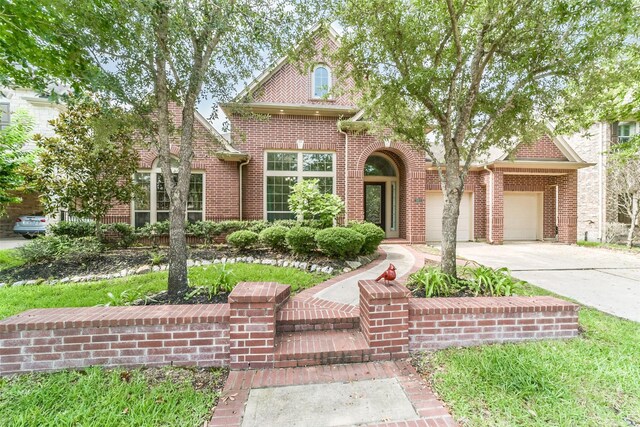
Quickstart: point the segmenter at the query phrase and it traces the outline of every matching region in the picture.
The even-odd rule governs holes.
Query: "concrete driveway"
[[[595,248],[589,248],[549,243],[527,242],[515,242],[497,246],[480,243],[459,243],[458,250],[459,256],[493,267],[506,267],[512,270],[514,276],[527,281],[540,287],[617,316],[640,322],[640,256],[636,255]]]
[[[0,249],[10,249],[17,248],[24,245],[30,241],[21,237],[17,237],[19,238],[0,238]]]

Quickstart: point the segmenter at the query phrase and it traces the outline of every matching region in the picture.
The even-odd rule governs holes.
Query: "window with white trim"
[[[319,179],[319,188],[322,193],[335,193],[335,154],[328,152],[265,152],[265,216],[268,221],[283,219],[295,219],[295,214],[289,210],[288,201],[292,186],[304,179]]]
[[[322,98],[326,96],[329,92],[331,88],[331,74],[329,68],[325,65],[317,65],[313,71],[313,88],[312,92],[313,98]]]
[[[622,122],[618,124],[618,142],[621,143],[628,142],[632,137],[636,135],[637,131],[635,122]]]
[[[135,198],[132,204],[133,214],[132,222],[136,228],[141,227],[148,223],[160,222],[169,220],[170,206],[170,200],[165,188],[164,182],[164,178],[158,164],[152,171],[140,171],[134,175],[135,182],[139,184],[142,190],[138,197]],[[190,179],[186,213],[186,219],[190,222],[196,222],[204,219],[204,174],[200,172],[192,172]],[[177,162],[172,160],[173,181],[177,180]]]

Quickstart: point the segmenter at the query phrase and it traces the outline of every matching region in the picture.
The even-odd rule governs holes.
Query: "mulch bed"
[[[218,304],[227,303],[229,293],[223,292],[211,296],[204,290],[198,293],[192,294],[195,289],[190,289],[182,297],[170,298],[166,290],[137,301],[131,304],[136,306],[145,305],[167,305],[190,304]]]
[[[152,254],[161,254],[166,264],[167,249],[139,248],[111,250],[91,259],[64,259],[48,262],[29,264],[0,271],[0,282],[43,279],[47,280],[67,277],[117,273],[125,269],[134,269],[146,265],[151,265]],[[241,253],[226,246],[221,245],[205,248],[189,248],[189,258],[195,260],[209,260],[241,256],[246,257],[279,259],[290,258],[290,254],[275,252],[265,249],[246,250]],[[337,272],[346,266],[343,262],[328,258],[318,253],[310,256],[296,256],[296,260],[312,263],[332,266]]]

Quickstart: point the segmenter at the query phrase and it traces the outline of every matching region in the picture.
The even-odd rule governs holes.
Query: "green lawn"
[[[7,317],[32,308],[73,307],[93,306],[109,302],[108,291],[117,296],[126,290],[138,290],[142,294],[151,294],[167,289],[167,272],[158,272],[109,280],[76,284],[42,285],[0,288],[0,318]],[[234,283],[245,281],[266,281],[277,282],[291,285],[293,291],[310,287],[329,278],[329,275],[304,272],[297,269],[255,264],[231,264],[227,266],[232,273],[232,279]],[[193,267],[189,269],[190,285],[194,287],[207,283],[216,266]]]
[[[415,361],[453,413],[455,418],[469,426],[640,426],[640,324],[611,316],[596,310],[582,307],[579,316],[582,334],[579,338],[518,344],[491,345],[464,349],[449,349],[415,356]],[[534,293],[549,294],[531,286]]]
[[[18,251],[15,249],[2,249],[0,252],[0,270],[6,269],[19,266],[26,262],[18,255]]]
[[[623,251],[640,254],[640,247],[634,246],[631,248],[627,248],[625,244],[605,243],[586,241],[578,241],[577,244],[578,246],[587,247],[592,247]]]
[[[49,374],[32,374],[0,379],[0,426],[14,427],[31,426],[51,427],[68,426],[201,426],[209,419],[211,410],[217,401],[227,372],[221,369],[197,370],[168,368],[144,370],[140,369],[128,371],[121,369],[108,370],[101,368],[90,368],[85,371],[72,371]]]

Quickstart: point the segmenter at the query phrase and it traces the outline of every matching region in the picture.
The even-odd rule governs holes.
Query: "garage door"
[[[442,237],[442,215],[444,203],[444,196],[439,192],[427,193],[426,200],[426,241],[441,241]],[[473,239],[472,224],[472,192],[465,192],[462,197],[460,207],[460,213],[457,230],[457,241],[469,241]]]
[[[541,239],[541,222],[542,198],[540,193],[512,193],[504,192],[504,240],[537,240]]]

